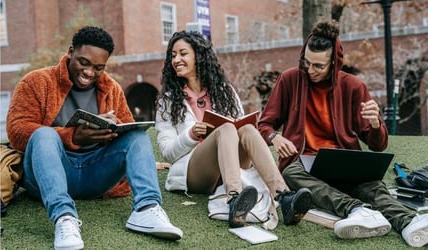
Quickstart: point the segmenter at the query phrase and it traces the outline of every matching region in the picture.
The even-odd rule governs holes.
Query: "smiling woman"
[[[156,117],[156,128],[158,132],[158,143],[162,154],[166,160],[172,163],[165,185],[167,190],[182,190],[194,193],[213,193],[222,181],[225,187],[229,212],[229,226],[234,227],[244,226],[247,214],[254,206],[258,197],[257,191],[253,186],[249,185],[244,188],[241,179],[241,169],[247,169],[253,166],[267,185],[272,196],[280,202],[285,224],[297,224],[311,205],[311,195],[307,189],[301,189],[296,192],[290,192],[278,170],[269,149],[255,127],[251,124],[237,128],[230,123],[226,123],[214,129],[213,133],[207,134],[207,130],[215,128],[210,124],[203,121],[204,112],[210,109],[224,116],[236,118],[243,115],[243,109],[239,98],[218,62],[210,41],[204,39],[200,33],[183,31],[175,33],[169,42],[162,78],[163,88],[159,98],[159,107]],[[275,226],[277,221],[273,218]]]

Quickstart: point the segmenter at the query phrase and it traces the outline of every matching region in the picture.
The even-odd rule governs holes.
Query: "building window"
[[[276,0],[279,2],[284,3],[288,3],[288,0]]]
[[[279,29],[279,38],[280,40],[284,40],[289,39],[289,28],[286,26],[280,26]]]
[[[428,16],[427,18],[423,18],[423,25],[424,27],[428,27]]]
[[[162,43],[166,45],[176,30],[176,8],[174,4],[166,3],[161,3],[161,8],[162,38]]]
[[[239,29],[238,18],[237,16],[233,16],[227,15],[226,18],[226,44],[235,44],[239,43]]]
[[[9,91],[0,91],[0,103],[2,108],[0,110],[0,142],[2,142],[7,141],[6,128],[6,120],[9,106],[11,97],[11,95]]]
[[[0,46],[6,46],[8,45],[7,28],[6,15],[6,11],[5,0],[0,0]]]
[[[254,25],[254,30],[253,28],[254,34],[254,38],[255,42],[261,42],[266,40],[266,24],[262,22],[255,22]]]

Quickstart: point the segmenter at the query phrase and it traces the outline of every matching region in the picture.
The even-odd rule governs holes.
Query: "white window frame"
[[[6,1],[4,0],[0,0],[0,3],[1,1],[3,7],[2,8],[0,14],[0,47],[4,47],[9,45],[8,42],[7,22],[6,9]]]
[[[0,141],[4,141],[7,140],[6,127],[7,118],[7,114],[11,100],[11,92],[9,91],[0,91],[0,99],[1,103],[0,110]]]
[[[290,1],[286,0],[276,0],[279,2],[284,3],[288,3]]]
[[[167,45],[171,36],[176,32],[177,28],[176,8],[176,5],[172,3],[161,2],[160,5],[160,9],[161,29],[161,40],[163,45]],[[171,7],[172,13],[172,20],[168,20],[162,15],[162,11],[164,6],[167,7]],[[171,22],[172,24],[172,30],[171,34],[168,39],[164,39],[166,38],[164,23],[165,22]]]
[[[284,25],[280,25],[278,30],[279,30],[278,32],[279,36],[279,40],[286,40],[290,38],[290,36],[289,27]]]
[[[262,42],[266,41],[266,26],[267,26],[265,22],[259,21],[255,21],[253,25],[254,25],[254,32],[258,32],[254,34],[256,43],[257,42]],[[260,25],[258,28],[257,25]]]
[[[423,20],[423,22],[422,23],[424,27],[428,27],[428,17],[424,17]]]
[[[225,38],[225,42],[227,45],[234,44],[238,44],[239,42],[239,20],[238,16],[230,15],[225,15],[225,33],[226,37]],[[234,30],[230,30],[230,29],[228,26],[228,19],[234,19],[234,23],[235,25]],[[233,40],[235,41],[230,42],[230,34],[234,34],[235,39]]]

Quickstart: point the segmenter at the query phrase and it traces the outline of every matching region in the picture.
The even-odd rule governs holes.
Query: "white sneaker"
[[[81,221],[77,219],[72,216],[67,215],[65,216],[61,216],[57,221],[55,225],[55,233],[54,248],[57,250],[67,250],[84,249],[84,243],[81,238],[80,231],[80,227],[82,223]]]
[[[134,211],[131,214],[126,224],[126,228],[135,231],[153,235],[154,236],[170,240],[178,240],[182,238],[183,232],[178,228],[172,225],[168,217],[163,209],[158,205],[144,210],[140,212]]]
[[[425,215],[416,215],[408,225],[403,229],[402,234],[403,239],[405,240],[407,244],[413,247],[420,247],[424,246],[428,244],[428,214],[423,214]]]
[[[347,218],[339,221],[335,223],[334,228],[334,232],[339,238],[346,239],[365,238],[386,235],[391,229],[391,225],[383,215],[379,211],[375,211],[364,207],[359,207],[349,214]]]

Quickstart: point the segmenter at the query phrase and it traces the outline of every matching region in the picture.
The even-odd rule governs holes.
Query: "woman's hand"
[[[196,122],[193,127],[192,126],[191,132],[194,138],[204,138],[206,135],[208,131],[208,128],[214,129],[215,127],[212,125],[208,123],[204,122]]]

